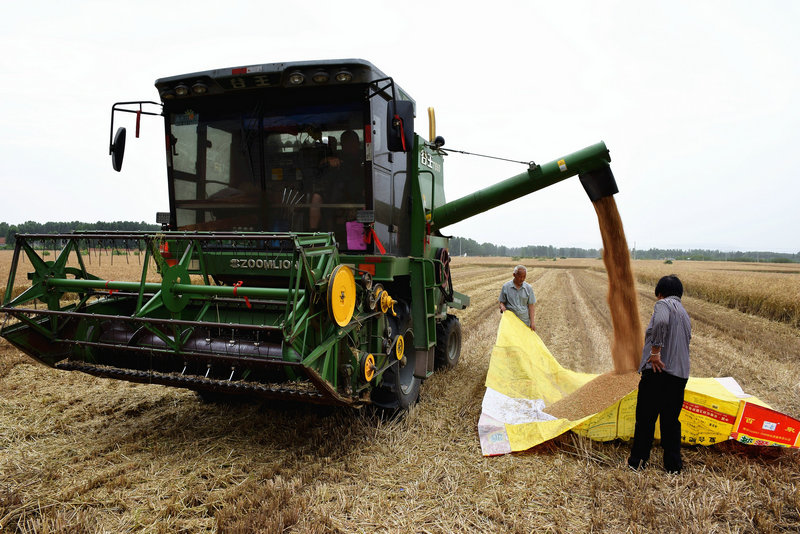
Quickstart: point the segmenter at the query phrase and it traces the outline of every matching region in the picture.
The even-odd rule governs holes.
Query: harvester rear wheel
[[[457,365],[460,355],[462,338],[462,334],[459,320],[456,316],[448,314],[445,320],[441,321],[437,326],[437,340],[435,352],[435,363],[437,368],[442,369],[452,368]]]

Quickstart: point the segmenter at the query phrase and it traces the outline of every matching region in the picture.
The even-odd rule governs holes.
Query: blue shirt
[[[654,311],[646,330],[644,348],[639,371],[646,369],[652,369],[652,365],[647,361],[650,357],[652,347],[661,347],[660,356],[664,366],[664,372],[677,377],[688,379],[690,366],[689,344],[691,337],[691,321],[679,298],[675,296],[670,296],[657,301],[654,307]]]

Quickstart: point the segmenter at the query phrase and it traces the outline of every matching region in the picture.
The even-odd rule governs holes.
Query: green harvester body
[[[162,116],[166,130],[170,213],[159,214],[160,232],[84,232],[17,235],[9,281],[0,310],[8,315],[0,334],[19,349],[47,366],[105,377],[193,389],[206,398],[237,395],[354,406],[373,404],[390,409],[405,408],[417,400],[420,384],[437,369],[455,366],[461,349],[461,328],[452,311],[468,307],[470,298],[453,290],[447,239],[442,228],[577,174],[592,201],[616,193],[608,151],[602,142],[527,171],[453,202],[445,202],[442,168],[445,152],[440,138],[426,141],[414,132],[414,103],[393,80],[363,59],[269,64],[208,71],[156,80],[161,102],[122,102],[112,107],[112,126],[117,113],[135,114],[137,133],[141,116]],[[87,260],[97,249],[134,252],[141,266],[141,276],[134,280],[102,279],[87,270]],[[121,169],[126,129],[120,128],[109,145],[115,170]],[[16,295],[14,282],[24,266],[31,286]]]

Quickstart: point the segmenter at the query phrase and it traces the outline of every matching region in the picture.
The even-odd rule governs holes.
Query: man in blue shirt
[[[519,265],[514,268],[513,275],[513,280],[506,282],[502,287],[500,295],[498,299],[501,313],[507,310],[511,311],[535,332],[534,311],[534,305],[536,301],[533,289],[525,280],[527,274],[526,267]]]
[[[682,468],[680,449],[681,439],[681,425],[679,417],[683,404],[685,387],[688,380],[690,363],[689,346],[691,335],[691,325],[689,317],[681,302],[683,287],[681,281],[674,275],[661,277],[655,288],[656,300],[653,314],[646,330],[642,359],[639,369],[641,376],[637,397],[636,420],[633,443],[628,463],[633,469],[639,469],[648,462],[653,441],[656,421],[660,415],[661,444],[664,451],[664,469],[672,473],[679,473]]]

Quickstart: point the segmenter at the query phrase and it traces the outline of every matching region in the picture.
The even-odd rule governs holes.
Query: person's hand
[[[660,353],[652,353],[652,351],[648,360],[652,367],[654,372],[661,372],[665,369],[665,365],[660,357]]]
[[[504,304],[505,303],[500,302],[499,304],[501,313],[505,312],[507,308],[506,307]]]
[[[530,326],[531,330],[535,332],[536,330],[535,325],[532,321]]]

